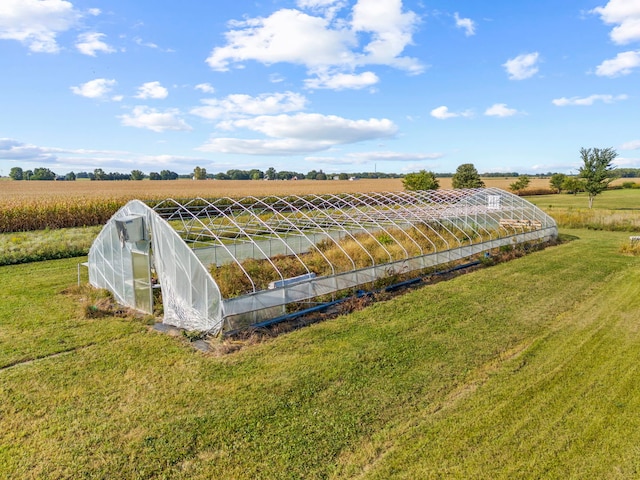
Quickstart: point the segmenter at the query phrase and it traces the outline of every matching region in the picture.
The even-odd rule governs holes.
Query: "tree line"
[[[337,179],[344,180],[351,178],[402,178],[403,174],[376,172],[327,173],[322,170],[312,170],[306,173],[285,170],[279,171],[272,167],[265,171],[258,169],[245,170],[237,169],[231,169],[224,172],[210,173],[204,168],[197,166],[191,174],[181,174],[168,170],[164,170],[147,174],[140,170],[134,169],[130,173],[112,172],[106,172],[101,168],[97,168],[92,172],[83,171],[76,173],[72,171],[64,175],[59,175],[48,168],[37,168],[33,170],[24,170],[20,167],[12,167],[8,176],[14,180],[60,180],[72,181],[78,179],[87,179],[97,181],[142,180],[146,178],[153,180],[165,180],[186,179],[203,180],[207,179],[224,180],[300,180],[304,179],[319,180]]]

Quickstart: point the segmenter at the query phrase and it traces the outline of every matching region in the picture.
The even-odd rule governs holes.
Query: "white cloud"
[[[168,91],[165,87],[161,86],[160,82],[155,81],[153,82],[147,82],[141,85],[138,89],[138,93],[134,98],[145,99],[165,99],[168,95]]]
[[[321,75],[316,78],[310,78],[305,80],[305,87],[309,89],[330,89],[334,90],[355,89],[362,89],[376,84],[379,80],[378,76],[372,72],[364,72],[360,74],[339,73],[332,75]]]
[[[640,40],[640,3],[635,0],[611,0],[603,7],[596,7],[591,12],[600,15],[602,21],[606,24],[617,24],[610,33],[610,38],[617,44],[627,44],[634,41]]]
[[[402,56],[402,52],[412,41],[412,35],[419,18],[412,12],[402,12],[402,2],[398,0],[358,0],[353,8],[351,17],[316,16],[294,9],[281,9],[264,18],[251,18],[230,23],[230,30],[225,34],[226,45],[214,48],[206,61],[213,70],[226,71],[233,65],[241,67],[243,62],[254,60],[267,65],[282,62],[304,65],[312,76],[319,77],[310,81],[329,88],[329,82],[322,82],[323,76],[332,70],[332,79],[338,72],[347,75],[336,82],[339,88],[346,88],[348,76],[353,80],[372,82],[371,72],[355,76],[352,69],[368,65],[386,65],[405,70],[411,73],[421,73],[424,67],[415,59]],[[298,1],[298,6],[315,9],[329,7],[336,9],[344,7],[344,3],[318,0]]]
[[[622,150],[635,150],[640,149],[640,140],[632,140],[634,141],[627,142],[621,145],[620,148]]]
[[[442,120],[450,118],[463,117],[469,118],[473,116],[473,112],[471,110],[467,110],[460,112],[450,112],[447,106],[441,106],[431,110],[430,115],[435,118]]]
[[[607,94],[595,94],[587,97],[579,98],[581,97],[573,97],[569,98],[563,97],[556,99],[552,100],[552,103],[557,106],[589,106],[593,105],[597,101],[601,101],[605,103],[610,103],[621,100],[625,100],[629,97],[626,95],[619,95],[615,96]]]
[[[318,12],[328,19],[332,19],[336,16],[337,12],[344,8],[346,4],[346,0],[297,0],[296,4],[298,8],[310,10],[314,12]]]
[[[79,85],[70,87],[73,93],[87,98],[100,99],[105,99],[115,86],[117,82],[113,79],[98,78]],[[119,98],[114,97],[114,101]]]
[[[0,39],[17,40],[27,46],[32,52],[49,53],[58,53],[60,48],[56,40],[57,35],[71,29],[81,18],[80,12],[76,10],[71,2],[63,0],[1,0],[0,5]]]
[[[500,104],[495,104],[490,107],[486,109],[484,115],[488,116],[507,117],[515,115],[518,113],[516,109],[512,109],[507,107],[507,105],[503,103],[498,103]]]
[[[199,149],[216,152],[273,155],[286,155],[308,153],[325,150],[337,145],[348,144],[394,136],[398,128],[388,119],[352,120],[332,115],[310,114],[299,113],[295,115],[261,116],[250,119],[243,119],[227,122],[225,126],[229,128],[242,128],[261,133],[270,138],[264,139],[221,138],[215,137]]]
[[[374,162],[417,162],[438,159],[444,156],[442,153],[429,153],[427,154],[384,151],[386,152],[366,152],[350,153],[340,157],[331,157],[315,156],[305,157],[305,161],[314,163],[318,163],[330,165],[340,165],[363,164]]]
[[[412,44],[412,35],[419,20],[418,16],[413,12],[402,12],[402,0],[358,0],[353,9],[352,29],[356,32],[367,32],[371,34],[371,42],[364,47],[364,51],[368,53],[359,63],[364,64],[375,64],[390,65],[415,73],[419,73],[424,69],[416,59],[400,56],[407,45]]]
[[[105,34],[94,32],[87,33],[79,34],[76,47],[82,54],[96,57],[96,52],[112,53],[116,50],[101,40],[105,35]]]
[[[206,99],[201,102],[205,105],[194,108],[189,113],[211,120],[250,115],[269,115],[281,113],[292,112],[301,110],[305,107],[307,100],[303,95],[291,92],[285,92],[283,93],[276,93],[262,94],[254,97],[244,94],[236,94],[230,95],[221,99]]]
[[[0,138],[0,159],[7,160],[15,160],[29,162],[51,163],[56,161],[56,156],[49,149],[26,144],[9,138]]]
[[[534,52],[532,53],[519,55],[509,60],[502,65],[509,75],[509,79],[516,80],[521,80],[529,78],[536,74],[538,71],[537,63],[539,59],[539,52]]]
[[[329,141],[335,144],[345,144],[392,136],[397,132],[397,128],[390,120],[386,119],[352,120],[333,115],[311,114],[300,113],[295,115],[261,116],[250,119],[242,119],[233,121],[232,126],[236,128],[245,128],[262,133],[270,137],[281,138],[292,138],[316,141]]]
[[[160,112],[158,110],[144,106],[135,106],[131,115],[127,114],[120,116],[121,121],[123,126],[129,126],[139,128],[145,128],[159,133],[167,131],[189,131],[193,129],[180,117],[180,112],[175,109],[170,109]]]
[[[195,89],[200,91],[204,93],[214,93],[215,91],[214,87],[208,83],[202,83],[195,86]]]
[[[147,42],[143,41],[140,37],[135,37],[134,40],[135,43],[140,46],[149,48],[154,49],[159,49],[158,45],[152,42]]]
[[[640,67],[640,51],[628,51],[619,53],[615,58],[603,61],[596,69],[596,75],[601,76],[614,77],[624,75],[628,75],[635,68]]]
[[[324,18],[311,16],[297,10],[285,9],[276,12],[266,18],[256,18],[231,23],[234,29],[226,33],[227,45],[215,48],[207,59],[207,63],[215,70],[228,71],[230,63],[238,63],[249,60],[253,60],[266,64],[285,62],[301,64],[311,68],[339,63],[344,64],[352,63],[356,57],[348,48],[355,40],[353,36],[347,29],[331,29],[328,21]]]
[[[465,30],[465,36],[471,36],[475,34],[475,23],[469,18],[461,18],[457,12],[455,12],[454,17],[456,22],[456,26]]]

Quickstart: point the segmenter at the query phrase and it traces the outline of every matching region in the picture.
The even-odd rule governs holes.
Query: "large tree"
[[[12,167],[8,176],[14,180],[23,180],[24,176],[23,168],[19,167]]]
[[[433,172],[422,170],[419,172],[406,174],[403,180],[403,185],[405,189],[410,191],[425,190],[437,190],[439,187],[439,182]]]
[[[207,173],[206,168],[202,168],[198,166],[197,165],[194,169],[193,178],[196,180],[206,180],[207,176]]]
[[[455,173],[452,177],[452,187],[457,189],[460,188],[481,188],[485,186],[484,182],[481,179],[477,170],[473,164],[467,163],[469,164],[463,164],[458,167]]]
[[[593,148],[586,149],[581,147],[580,154],[583,164],[580,168],[578,177],[583,179],[584,189],[588,194],[589,198],[589,208],[592,208],[593,201],[596,196],[604,191],[615,177],[613,170],[615,168],[612,163],[617,156],[617,152],[610,147],[605,149]]]
[[[564,187],[564,184],[567,178],[567,175],[560,173],[556,173],[551,176],[550,181],[550,183],[549,181],[551,187],[555,189],[556,189],[557,193],[561,193]]]

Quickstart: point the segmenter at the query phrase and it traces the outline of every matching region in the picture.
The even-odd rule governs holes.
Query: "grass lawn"
[[[116,318],[83,319],[73,298],[59,292],[76,282],[76,258],[0,268],[0,458],[0,478],[380,478],[634,478],[640,469],[640,383],[639,366],[640,258],[620,255],[618,249],[629,233],[565,229],[574,240],[519,259],[417,290],[361,311],[296,331],[219,358],[197,352],[182,340],[149,330],[143,323]]]

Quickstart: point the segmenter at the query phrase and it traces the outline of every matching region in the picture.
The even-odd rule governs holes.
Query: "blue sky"
[[[0,173],[6,176],[14,165],[27,169],[46,167],[58,173],[102,170],[119,172],[171,170],[188,174],[197,165],[212,173],[236,169],[347,172],[365,171],[408,172],[424,169],[452,173],[460,163],[473,163],[480,172],[515,171],[522,173],[578,172],[580,147],[615,147],[618,166],[640,168],[640,0],[494,0],[490,2],[443,0],[266,0],[258,1],[4,0],[0,1]]]

